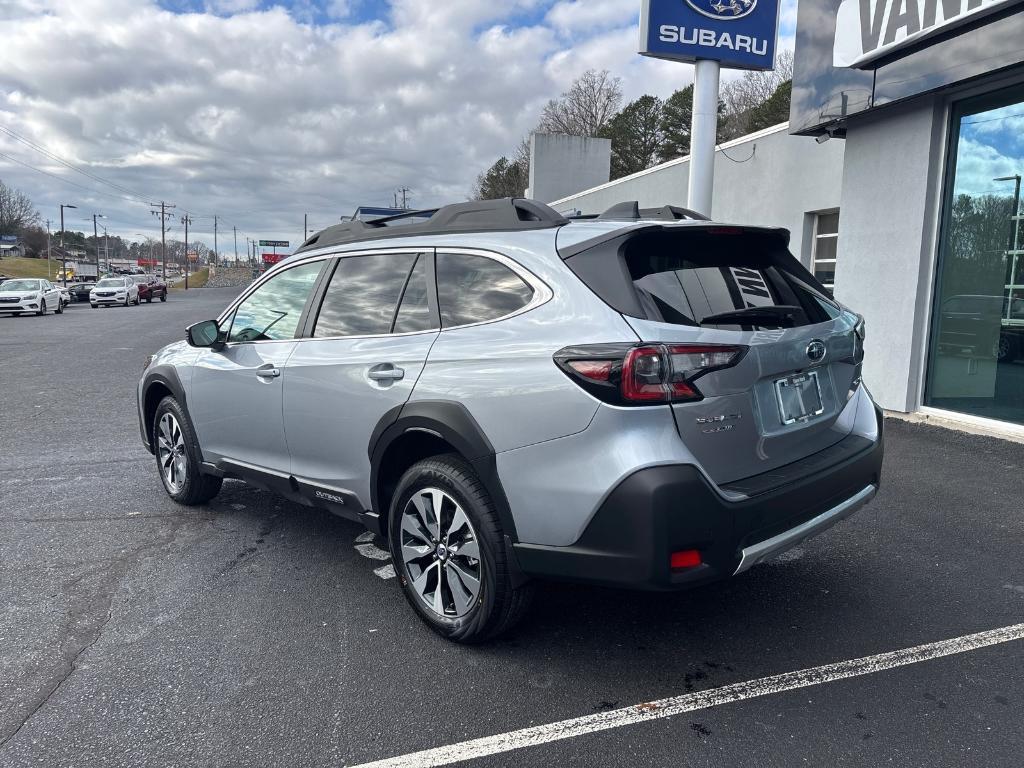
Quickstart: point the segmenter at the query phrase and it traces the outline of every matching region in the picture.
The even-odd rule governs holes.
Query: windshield
[[[23,279],[21,280],[10,280],[6,281],[0,285],[0,290],[7,291],[36,291],[40,290],[40,284],[38,280],[31,280]]]
[[[107,279],[103,279],[98,282],[96,286],[102,288],[124,287],[124,282],[120,279],[109,278]]]
[[[148,276],[142,275],[137,275],[132,278],[136,284],[142,284],[150,282]]]

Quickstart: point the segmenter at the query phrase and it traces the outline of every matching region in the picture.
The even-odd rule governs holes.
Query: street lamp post
[[[70,204],[61,204],[60,207],[61,233],[61,252],[62,274],[62,283],[66,288],[66,254],[64,236],[64,208],[75,209],[78,207]]]

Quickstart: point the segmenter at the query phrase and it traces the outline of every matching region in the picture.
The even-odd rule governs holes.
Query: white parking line
[[[1017,640],[1024,639],[1024,623],[862,658],[839,662],[650,702],[614,710],[477,739],[359,765],[353,768],[423,768],[441,766],[644,722],[671,717],[688,712],[883,671]]]

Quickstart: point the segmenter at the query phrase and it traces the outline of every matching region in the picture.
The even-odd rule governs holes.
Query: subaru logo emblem
[[[812,340],[808,345],[806,349],[806,353],[809,360],[816,363],[822,361],[826,355],[826,346],[821,340]]]
[[[685,0],[692,9],[705,16],[716,19],[730,20],[743,18],[753,12],[757,4],[757,0]]]

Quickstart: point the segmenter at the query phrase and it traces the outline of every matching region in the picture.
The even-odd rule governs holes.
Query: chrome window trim
[[[433,246],[418,247],[394,247],[311,254],[307,257],[282,267],[270,270],[231,303],[217,318],[218,325],[235,311],[238,306],[270,279],[287,270],[317,261],[358,256],[410,253],[419,254],[431,252],[435,254],[446,253],[481,256],[496,261],[511,270],[533,289],[534,295],[528,303],[514,312],[493,319],[465,325],[396,334],[385,334],[350,336],[300,337],[288,339],[225,342],[228,347],[244,344],[321,341],[351,339],[397,338],[428,334],[435,334],[481,326],[509,319],[525,313],[545,304],[553,298],[554,293],[546,283],[513,259],[501,253],[477,248]]]

